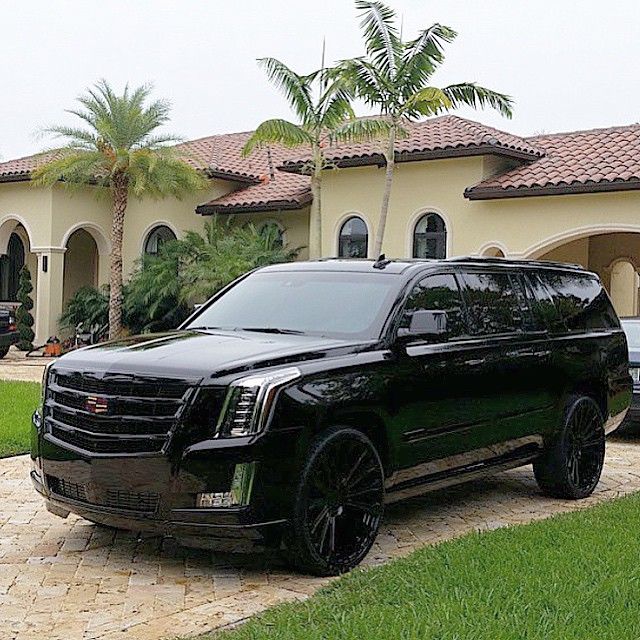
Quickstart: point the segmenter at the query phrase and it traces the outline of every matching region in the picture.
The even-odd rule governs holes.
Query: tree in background
[[[283,92],[299,122],[295,123],[284,119],[272,119],[262,122],[247,142],[242,153],[247,156],[257,147],[275,143],[291,148],[303,146],[311,149],[311,158],[306,169],[311,181],[312,200],[310,215],[310,256],[314,258],[322,255],[322,239],[321,196],[322,172],[326,167],[323,149],[329,143],[337,140],[360,141],[385,135],[389,128],[387,122],[374,119],[356,120],[351,104],[351,96],[342,77],[333,73],[328,69],[322,68],[307,75],[300,75],[275,58],[263,58],[258,61],[265,70],[269,79]]]
[[[512,100],[509,96],[480,86],[472,82],[465,82],[438,88],[430,85],[433,74],[445,60],[443,46],[453,41],[457,34],[453,29],[436,23],[423,31],[414,40],[404,41],[396,25],[396,15],[393,9],[379,1],[356,0],[356,8],[361,11],[361,22],[366,54],[357,58],[343,61],[337,65],[337,73],[347,87],[369,106],[377,107],[388,124],[388,133],[383,151],[386,162],[385,184],[374,246],[374,257],[381,253],[385,230],[394,173],[396,140],[407,135],[402,122],[436,114],[465,105],[475,108],[489,106],[509,118],[512,114]]]
[[[294,260],[301,248],[283,247],[277,229],[267,227],[259,231],[252,225],[240,226],[229,218],[221,219],[214,217],[205,224],[204,233],[188,232],[184,238],[164,243],[157,255],[146,255],[140,259],[131,278],[124,288],[123,322],[130,333],[173,330],[190,314],[195,303],[204,301],[235,279],[254,268]],[[81,321],[87,328],[94,324],[101,325],[107,321],[109,296],[107,287],[100,290],[90,287],[81,289],[69,300],[61,317],[61,325],[72,329]]]
[[[129,198],[181,196],[205,187],[207,183],[205,177],[181,158],[175,148],[167,146],[178,141],[177,137],[157,132],[169,119],[170,104],[162,100],[150,101],[151,87],[147,85],[131,90],[126,86],[122,94],[117,94],[104,79],[77,99],[81,107],[67,111],[82,120],[84,127],[54,126],[45,131],[65,141],[66,145],[55,153],[53,159],[34,170],[33,183],[42,186],[51,186],[61,183],[64,187],[76,188],[94,186],[98,196],[108,195],[112,203],[111,254],[109,288],[109,337],[114,338],[120,334],[122,325],[123,281],[122,250],[124,224]]]
[[[35,335],[33,330],[34,320],[32,312],[34,305],[31,295],[33,291],[33,287],[31,279],[31,274],[26,266],[20,270],[19,286],[17,293],[17,298],[20,304],[16,312],[16,322],[19,339],[16,346],[20,350],[25,351],[29,351],[33,349],[33,342]]]

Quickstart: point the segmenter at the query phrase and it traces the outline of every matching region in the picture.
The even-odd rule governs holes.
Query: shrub
[[[33,342],[35,335],[33,330],[34,320],[33,316],[31,312],[34,306],[33,300],[30,295],[33,291],[30,272],[26,266],[20,271],[19,286],[17,296],[20,305],[16,312],[16,321],[19,340],[17,344],[17,348],[23,351],[30,351],[33,347]]]

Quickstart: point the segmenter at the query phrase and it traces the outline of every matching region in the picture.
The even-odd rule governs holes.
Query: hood
[[[56,361],[55,368],[89,372],[134,374],[187,379],[208,378],[259,366],[271,366],[290,361],[323,358],[333,351],[353,350],[356,344],[341,340],[309,336],[252,333],[248,332],[185,330],[166,333],[132,337],[83,348],[65,355]]]

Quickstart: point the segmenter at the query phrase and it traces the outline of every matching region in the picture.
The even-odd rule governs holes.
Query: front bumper
[[[284,438],[275,434],[264,434],[262,438],[209,441],[199,442],[182,450],[147,456],[95,456],[75,450],[43,433],[34,424],[31,478],[36,490],[45,498],[48,510],[63,517],[73,513],[97,523],[133,531],[172,536],[188,546],[214,546],[218,540],[248,540],[256,543],[271,544],[276,541],[289,516],[290,466],[294,456],[291,437]],[[249,491],[234,506],[203,508],[197,506],[197,495],[204,493],[227,494],[233,490],[237,469],[250,468],[252,475]]]
[[[640,423],[640,386],[634,385],[632,400],[627,414],[622,426],[630,424],[636,424]]]

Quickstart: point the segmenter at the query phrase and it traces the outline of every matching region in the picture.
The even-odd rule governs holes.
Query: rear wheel
[[[322,434],[314,442],[301,475],[296,494],[292,531],[288,537],[287,544],[293,564],[301,570],[324,576],[344,573],[359,564],[369,551],[377,535],[383,511],[384,493],[384,475],[380,457],[373,443],[362,432],[347,428],[333,428]]]
[[[598,406],[591,398],[583,396],[571,398],[565,413],[563,429],[556,441],[534,465],[534,473],[539,487],[545,494],[555,497],[574,499],[580,499],[589,496],[598,484],[604,463],[605,449],[605,436],[602,415]]]
[[[0,359],[4,358],[8,353],[9,351],[9,346],[4,346],[6,347],[0,347]]]

